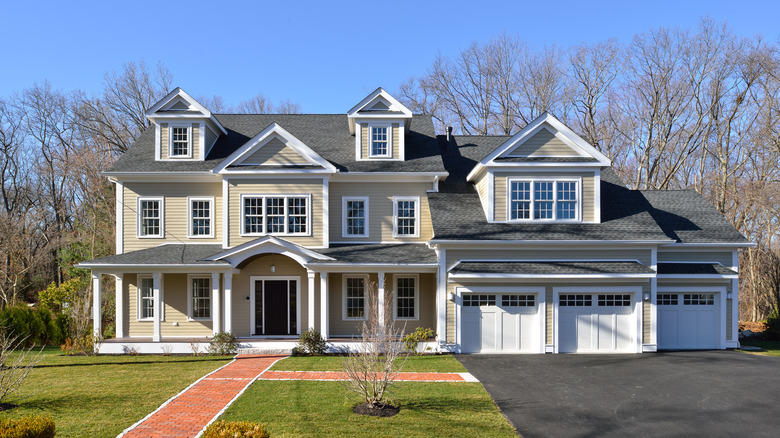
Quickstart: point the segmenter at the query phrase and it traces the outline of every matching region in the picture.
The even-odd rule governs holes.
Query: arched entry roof
[[[206,258],[210,261],[226,261],[235,267],[249,258],[257,255],[266,254],[282,254],[294,260],[302,266],[304,266],[311,261],[326,261],[334,259],[286,240],[271,236],[265,236],[235,247]]]

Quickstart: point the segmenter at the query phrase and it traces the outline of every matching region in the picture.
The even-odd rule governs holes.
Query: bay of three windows
[[[574,221],[579,220],[579,203],[580,193],[578,180],[562,180],[508,179],[508,192],[509,203],[508,219],[513,221],[532,220],[545,220]]]

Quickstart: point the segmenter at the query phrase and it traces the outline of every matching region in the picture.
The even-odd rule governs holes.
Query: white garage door
[[[657,305],[659,337],[658,341],[660,349],[710,349],[719,348],[719,319],[720,314],[718,293],[658,293],[657,298]]]
[[[637,352],[636,338],[637,316],[635,312],[634,294],[560,294],[558,301],[558,352],[563,353],[600,353]]]
[[[461,351],[465,353],[488,352],[530,352],[537,353],[541,352],[541,343],[539,301],[536,294],[511,293],[483,293],[481,294],[464,294],[461,312]]]

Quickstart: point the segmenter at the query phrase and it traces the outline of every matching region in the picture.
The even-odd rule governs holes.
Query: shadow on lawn
[[[156,360],[134,361],[101,362],[58,364],[38,364],[33,368],[48,368],[71,367],[77,367],[117,365],[138,365],[161,364],[174,364],[198,362],[225,361],[233,358],[229,357],[218,358],[179,360]]]

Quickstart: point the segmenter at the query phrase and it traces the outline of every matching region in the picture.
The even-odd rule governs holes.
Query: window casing
[[[342,197],[342,237],[367,237],[369,233],[368,211],[369,203],[368,197]]]
[[[581,200],[581,181],[577,179],[524,179],[510,178],[507,182],[507,197],[508,203],[507,220],[512,221],[580,221]]]
[[[366,297],[368,280],[366,276],[344,276],[343,305],[343,320],[363,320],[367,319],[367,295]]]
[[[212,292],[211,281],[211,276],[194,276],[192,275],[188,277],[188,318],[191,320],[211,320],[211,296]]]
[[[150,276],[138,276],[138,283],[137,287],[138,291],[137,305],[138,309],[137,320],[153,320],[154,316],[153,278]]]
[[[168,130],[168,146],[169,144],[168,156],[172,158],[191,158],[193,150],[192,145],[192,125],[169,125]]]
[[[419,237],[420,197],[394,197],[394,237]]]
[[[190,238],[214,238],[214,197],[188,197],[188,207],[189,219],[188,234]]]
[[[496,294],[463,294],[463,307],[469,307],[496,306]]]
[[[416,275],[396,275],[395,280],[394,320],[419,320],[419,277]]]
[[[592,306],[592,300],[593,296],[588,294],[561,294],[559,297],[559,306],[564,307],[587,307]]]
[[[369,125],[368,129],[369,135],[369,146],[368,144],[369,157],[375,157],[388,158],[392,157],[392,126],[388,124]]]
[[[306,236],[311,235],[311,195],[241,195],[242,220],[241,235],[246,236],[273,235],[297,235]]]
[[[137,202],[137,237],[142,238],[160,238],[164,237],[164,199],[161,197],[138,197]]]

